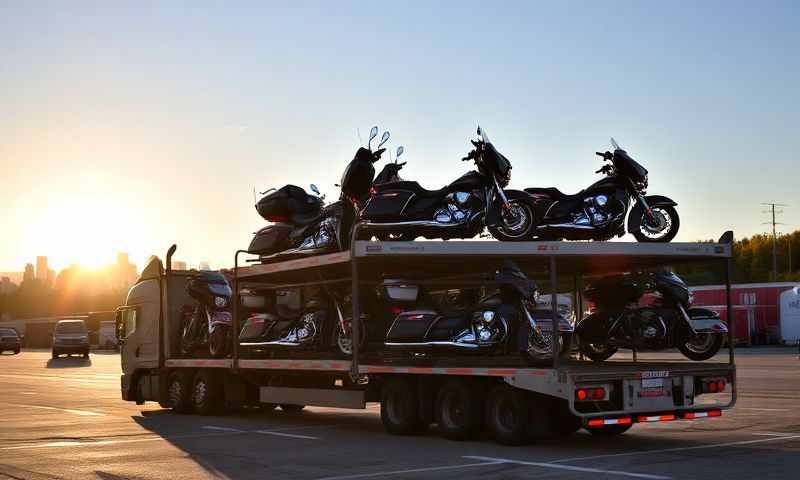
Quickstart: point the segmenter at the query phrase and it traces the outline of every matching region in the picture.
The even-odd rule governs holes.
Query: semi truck
[[[177,412],[204,415],[236,411],[244,407],[278,408],[290,414],[309,406],[362,409],[371,403],[380,403],[381,420],[389,434],[418,434],[434,423],[446,438],[460,439],[485,431],[500,444],[512,444],[539,441],[584,429],[598,435],[619,435],[638,423],[692,420],[719,416],[736,403],[736,372],[732,340],[728,337],[728,352],[705,362],[693,362],[667,355],[657,359],[636,351],[601,362],[587,361],[576,354],[554,355],[546,363],[532,365],[518,357],[430,354],[397,356],[353,341],[351,354],[343,357],[332,352],[293,352],[281,349],[260,356],[244,355],[235,334],[231,336],[230,354],[222,358],[186,356],[179,347],[185,305],[193,303],[184,286],[195,272],[172,269],[173,244],[164,262],[153,256],[117,311],[117,335],[122,361],[121,392],[124,400],[140,403],[151,401]],[[365,291],[387,276],[398,278],[405,276],[446,283],[497,267],[504,261],[514,260],[528,275],[549,282],[554,319],[559,307],[558,295],[570,290],[576,321],[580,322],[586,306],[581,296],[583,281],[591,276],[637,271],[700,262],[718,266],[725,272],[729,307],[733,232],[726,232],[717,243],[690,243],[427,241],[353,241],[348,251],[265,264],[249,263],[243,250],[236,253],[233,268],[226,272],[233,279],[232,322],[236,334],[244,321],[243,293],[253,288],[285,289],[345,283],[351,288],[352,336],[357,339],[364,327],[361,312]],[[554,328],[552,345],[558,345],[559,328]]]

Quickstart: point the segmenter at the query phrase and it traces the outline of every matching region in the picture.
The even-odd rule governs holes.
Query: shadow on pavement
[[[69,357],[52,358],[47,361],[46,366],[48,368],[73,368],[90,367],[92,364],[91,359],[87,358],[78,357],[74,357],[68,356]]]

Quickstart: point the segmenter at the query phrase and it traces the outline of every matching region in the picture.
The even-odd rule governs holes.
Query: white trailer
[[[414,434],[435,423],[447,438],[460,439],[486,428],[498,442],[512,445],[585,429],[598,434],[618,434],[641,422],[690,420],[718,416],[736,402],[736,374],[732,341],[725,361],[640,360],[635,351],[630,359],[597,363],[555,355],[551,364],[530,366],[518,358],[427,355],[418,359],[392,356],[378,350],[360,352],[358,342],[353,342],[352,358],[337,358],[332,353],[273,354],[266,358],[243,358],[236,340],[229,358],[182,358],[177,347],[183,305],[192,303],[183,288],[191,272],[171,270],[172,246],[165,269],[157,258],[146,267],[117,316],[123,371],[121,383],[123,399],[136,402],[155,401],[172,410],[208,414],[252,404],[293,412],[309,406],[364,408],[371,402],[380,402],[382,422],[391,434]],[[582,277],[697,262],[724,264],[730,306],[731,233],[727,232],[718,243],[528,242],[461,241],[441,242],[354,242],[350,251],[267,264],[239,266],[239,251],[234,266],[234,333],[239,331],[240,290],[249,286],[284,288],[331,283],[350,283],[353,300],[353,338],[360,338],[359,291],[387,274],[446,279],[489,270],[512,258],[530,277],[549,278],[552,308],[557,309],[556,293],[575,289],[574,305],[579,322],[582,310],[581,287]]]

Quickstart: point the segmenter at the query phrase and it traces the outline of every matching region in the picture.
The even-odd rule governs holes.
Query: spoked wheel
[[[657,206],[651,208],[652,214],[652,218],[647,212],[643,212],[639,224],[638,230],[633,233],[638,242],[669,242],[675,237],[679,229],[680,223],[679,217],[677,211],[671,206]]]
[[[517,241],[528,240],[533,228],[534,214],[531,206],[524,202],[517,200],[510,200],[508,208],[503,207],[501,211],[501,220],[497,225],[488,227],[491,234],[494,238],[503,241]]]
[[[526,352],[529,359],[533,361],[538,361],[552,359],[553,349],[553,337],[552,332],[545,331],[537,332],[530,330],[528,336],[527,350]],[[557,350],[559,355],[563,355],[569,347],[570,343],[570,335],[561,333],[558,338],[559,346]]]
[[[716,333],[704,333],[694,334],[690,332],[685,342],[679,344],[678,347],[682,354],[691,360],[696,361],[703,361],[712,358],[719,350],[723,341],[723,335]]]
[[[463,440],[472,437],[478,430],[481,424],[482,414],[480,390],[470,383],[463,380],[452,380],[445,383],[440,389],[436,400],[438,424],[439,431],[447,438],[453,440]]]
[[[340,354],[347,358],[352,357],[352,349],[353,345],[352,332],[352,327],[351,329],[352,322],[347,320],[343,331],[341,324],[337,324],[336,343],[337,347]],[[365,330],[366,328],[364,319],[362,319],[359,335],[360,339],[359,346],[362,349],[365,344],[366,334]]]

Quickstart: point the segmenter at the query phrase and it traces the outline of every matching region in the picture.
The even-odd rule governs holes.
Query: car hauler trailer
[[[362,352],[358,342],[352,342],[352,356],[338,359],[330,353],[274,354],[256,358],[244,355],[235,334],[228,358],[183,358],[178,347],[183,305],[193,303],[185,292],[185,282],[193,273],[170,268],[174,245],[167,254],[166,268],[154,257],[131,290],[117,317],[123,370],[121,381],[123,399],[136,402],[155,401],[176,411],[209,414],[248,405],[279,406],[286,411],[298,411],[306,405],[362,409],[370,402],[380,402],[382,422],[390,433],[413,434],[435,422],[447,438],[464,438],[485,427],[501,443],[514,444],[575,431],[582,427],[596,434],[619,434],[636,423],[695,419],[718,416],[736,402],[734,351],[729,329],[727,361],[641,360],[633,350],[632,358],[597,363],[555,355],[550,364],[531,366],[520,358],[434,355],[396,357],[379,350]],[[558,292],[573,288],[578,322],[582,314],[581,286],[583,277],[700,262],[724,267],[729,309],[733,234],[729,231],[716,243],[530,242],[455,241],[451,242],[385,242],[353,241],[350,251],[264,264],[238,266],[241,252],[237,252],[233,272],[233,332],[240,332],[242,290],[254,286],[277,289],[339,283],[350,284],[353,310],[352,338],[360,338],[360,300],[365,286],[375,285],[386,274],[396,277],[413,274],[416,278],[453,279],[489,271],[511,258],[532,278],[549,278],[555,319]]]

